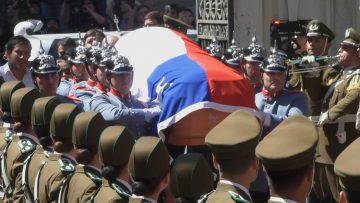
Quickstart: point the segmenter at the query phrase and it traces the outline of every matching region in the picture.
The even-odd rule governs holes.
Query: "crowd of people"
[[[122,36],[112,35],[106,36],[100,29],[90,28],[77,44],[73,39],[65,38],[59,41],[56,55],[44,54],[43,49],[33,61],[29,61],[31,50],[30,41],[23,36],[13,36],[6,42],[4,57],[7,63],[0,67],[0,101],[2,125],[0,134],[2,197],[4,202],[208,202],[330,202],[356,202],[360,200],[359,161],[355,157],[360,152],[358,134],[360,127],[360,120],[355,120],[359,108],[360,88],[360,35],[354,28],[347,28],[336,57],[329,57],[328,52],[335,34],[322,22],[313,19],[307,26],[304,36],[306,40],[298,59],[289,59],[284,51],[275,46],[266,55],[266,50],[254,37],[247,48],[237,47],[235,41],[226,51],[218,45],[216,39],[206,49],[208,53],[227,65],[252,84],[258,115],[245,110],[236,110],[207,133],[203,146],[181,146],[174,151],[158,137],[152,128],[154,120],[162,111],[161,94],[154,100],[144,104],[130,91],[134,77],[134,68],[127,58],[118,54],[114,45]],[[163,26],[185,34],[190,25],[173,15],[171,5],[165,8],[167,15],[161,17],[157,11],[153,18],[143,17],[144,26]],[[119,15],[119,27],[133,25],[130,21],[124,21],[125,10],[133,5],[121,2],[124,16]],[[92,22],[101,24],[103,18],[99,17]],[[65,1],[64,4],[75,4],[76,1]],[[87,9],[92,13],[90,4]],[[139,11],[146,7],[139,6]]]

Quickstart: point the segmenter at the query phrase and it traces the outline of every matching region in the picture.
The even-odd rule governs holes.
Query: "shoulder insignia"
[[[356,90],[360,90],[360,75],[359,73],[355,73],[350,80],[350,81],[347,87],[347,91],[354,90],[354,89]]]
[[[49,158],[50,157],[50,153],[52,152],[45,150],[43,151],[45,152],[43,152],[46,158]]]
[[[60,165],[60,170],[63,172],[67,173],[71,173],[75,171],[75,167],[69,160],[65,159],[59,159],[58,161]]]
[[[90,172],[85,172],[86,175],[92,180],[97,183],[101,183],[102,181],[102,179],[98,176]]]
[[[246,200],[241,196],[235,192],[231,191],[228,191],[228,193],[232,199],[236,202],[243,203],[250,203],[250,202]]]
[[[11,142],[12,140],[14,135],[16,135],[16,132],[15,132],[11,130],[6,130],[4,139],[6,140],[4,141]]]
[[[205,194],[201,195],[198,201],[198,203],[205,203],[210,195],[215,191],[213,190]]]
[[[26,139],[22,138],[24,139],[20,139],[18,142],[18,146],[20,147],[20,151],[23,153],[29,152],[34,150],[36,147],[37,146],[30,141],[31,140]]]
[[[121,187],[116,184],[112,183],[111,185],[114,190],[123,198],[129,198],[131,195],[124,191]]]

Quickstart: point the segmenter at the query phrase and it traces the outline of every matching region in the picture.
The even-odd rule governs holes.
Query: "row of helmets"
[[[239,67],[242,60],[250,62],[255,62],[260,63],[261,68],[270,70],[278,72],[285,71],[287,70],[286,59],[287,61],[287,55],[283,51],[278,49],[276,46],[270,49],[270,54],[266,59],[266,49],[260,44],[254,35],[251,42],[249,46],[245,48],[241,48],[236,45],[236,41],[233,39],[231,43],[230,47],[225,50],[221,46],[216,38],[213,38],[211,43],[205,49],[210,55],[216,58],[226,64],[230,66],[235,68]]]
[[[79,33],[79,45],[75,49],[71,49],[67,51],[66,55],[69,62],[74,64],[89,63],[93,64],[94,66],[106,68],[109,72],[114,74],[119,73],[131,71],[133,70],[133,68],[126,57],[119,55],[114,47],[107,45],[109,44],[105,41],[101,47],[100,42],[95,41],[92,47],[88,48],[85,47],[82,41]],[[55,72],[60,72],[60,67],[56,62],[53,56],[45,54],[40,41],[40,47],[39,56],[32,61],[32,66],[31,71],[35,73],[42,74],[50,73]]]

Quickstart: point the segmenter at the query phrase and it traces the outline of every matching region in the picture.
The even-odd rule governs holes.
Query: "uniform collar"
[[[274,93],[267,91],[264,87],[262,90],[262,95],[266,98],[271,99],[279,96],[283,94],[284,92],[283,90],[279,91],[275,93]]]
[[[86,82],[86,84],[92,87],[96,86],[97,82],[94,81],[90,79],[89,78]]]
[[[96,84],[96,87],[103,93],[107,92],[108,90],[108,88],[107,88],[99,82]]]
[[[229,180],[222,179],[220,180],[219,181],[220,184],[230,185],[235,187],[241,190],[247,194],[250,199],[251,199],[251,196],[248,189],[242,185],[241,184],[229,181]]]
[[[353,70],[354,70],[358,69],[355,67],[359,67],[359,65],[355,65],[353,66],[347,67],[343,69],[342,74],[345,75],[346,75],[353,72]]]
[[[131,95],[130,91],[128,94],[122,94],[116,90],[112,88],[110,88],[110,93],[113,94],[113,95],[118,97],[122,99],[130,99]]]
[[[142,196],[138,196],[134,194],[130,197],[138,199],[143,199],[149,201],[151,203],[157,203],[157,201],[151,198],[146,197]]]
[[[121,179],[116,179],[116,182],[118,182],[124,186],[124,188],[125,186],[127,190],[131,193],[132,193],[132,188],[130,184],[128,182]]]
[[[298,202],[291,200],[279,197],[275,197],[271,196],[269,201],[271,202],[282,203],[298,203]]]
[[[21,138],[24,138],[25,137],[31,140],[37,144],[41,144],[40,143],[37,137],[34,136],[30,134],[22,132],[17,132],[16,135]]]

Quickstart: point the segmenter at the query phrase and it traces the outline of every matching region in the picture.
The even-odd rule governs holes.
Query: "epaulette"
[[[357,69],[352,75],[351,73],[352,78],[351,78],[349,83],[347,87],[347,91],[353,90],[354,89],[359,90],[360,88],[360,73]]]
[[[97,184],[101,184],[102,183],[102,179],[98,176],[90,172],[85,172],[86,175]]]
[[[114,190],[123,198],[129,198],[131,195],[124,191],[121,187],[116,184],[112,183],[111,185]]]
[[[69,160],[65,159],[59,159],[58,161],[60,165],[60,170],[65,173],[71,173],[75,171],[75,167]]]
[[[245,199],[241,196],[235,192],[231,191],[228,191],[228,193],[232,199],[236,202],[241,203],[251,203]]]
[[[36,146],[36,145],[32,143],[29,139],[23,138],[18,141],[18,145],[20,148],[21,153],[25,153],[35,150]]]
[[[96,93],[96,91],[92,89],[85,86],[78,86],[73,89],[74,91],[78,90],[89,91],[95,93]]]
[[[201,195],[198,201],[198,203],[205,203],[210,195],[211,194],[216,190],[213,190],[205,194]]]
[[[50,157],[50,153],[52,152],[45,150],[43,151],[45,152],[43,152],[46,158],[49,158]]]
[[[4,141],[11,142],[12,140],[14,135],[16,135],[16,132],[12,130],[6,130],[4,139],[6,140]]]

